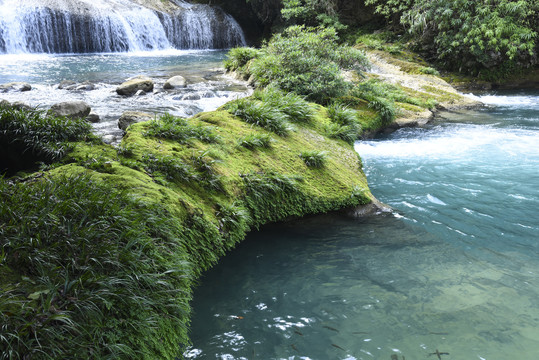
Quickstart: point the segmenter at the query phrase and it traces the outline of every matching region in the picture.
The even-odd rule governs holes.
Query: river
[[[213,110],[234,98],[246,96],[252,91],[243,83],[224,74],[223,61],[226,57],[226,50],[184,50],[168,49],[160,51],[149,51],[122,53],[78,54],[8,54],[0,55],[0,84],[12,82],[28,82],[32,87],[32,91],[0,93],[0,99],[5,99],[11,102],[21,101],[31,106],[47,109],[55,103],[81,100],[89,104],[93,112],[100,116],[100,121],[94,124],[95,131],[108,141],[117,143],[124,133],[118,128],[117,121],[124,111],[142,111],[158,115],[166,112],[178,116],[190,117],[200,112]],[[139,75],[148,76],[155,82],[154,92],[141,96],[126,97],[116,94],[115,88],[127,79]],[[170,90],[162,90],[166,79],[176,75],[180,75],[187,79],[187,87]],[[87,82],[93,85],[92,90],[68,90],[59,88],[59,83],[65,79],[79,83]]]
[[[373,195],[394,209],[391,213],[360,219],[350,219],[334,215],[316,216],[292,222],[269,225],[251,233],[248,238],[202,278],[193,300],[192,347],[183,355],[188,359],[359,359],[406,360],[423,359],[535,360],[539,352],[539,131],[539,92],[485,94],[476,98],[489,105],[482,110],[440,113],[433,122],[422,128],[407,128],[373,140],[356,142],[355,148],[362,157]]]

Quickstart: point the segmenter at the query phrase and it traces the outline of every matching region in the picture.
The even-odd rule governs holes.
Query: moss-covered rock
[[[280,136],[255,124],[248,123],[224,109],[200,114],[190,119],[179,119],[168,115],[151,121],[131,125],[118,148],[81,139],[71,142],[70,151],[59,161],[36,173],[0,180],[0,250],[0,321],[3,335],[0,339],[0,354],[11,350],[12,359],[31,354],[32,358],[103,358],[174,359],[189,342],[188,329],[191,288],[197,277],[242,240],[250,229],[266,223],[305,215],[355,207],[372,201],[359,157],[351,144],[326,137],[323,129],[330,121],[324,108],[312,105],[309,116],[297,122],[288,117],[293,126],[285,136]],[[323,151],[325,155],[322,167],[308,167],[301,154]],[[265,146],[245,147],[241,140],[253,135],[265,140]]]

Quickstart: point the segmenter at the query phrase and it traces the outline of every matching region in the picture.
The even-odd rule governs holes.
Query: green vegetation
[[[264,148],[269,148],[271,145],[272,139],[269,134],[258,134],[250,134],[244,137],[243,137],[238,140],[238,145],[249,149]]]
[[[151,121],[148,129],[145,133],[146,136],[172,140],[175,140],[181,143],[185,143],[191,139],[198,139],[207,143],[218,142],[219,138],[209,126],[192,125],[185,119],[176,117],[166,114],[160,118]]]
[[[539,28],[539,3],[534,0],[523,0],[513,1],[509,0],[483,1],[454,0],[446,1],[412,0],[367,0],[366,3],[376,5],[376,11],[404,27],[414,38],[418,39],[418,45],[432,57],[438,59],[438,63],[448,69],[469,73],[491,79],[498,79],[522,68],[537,64],[537,55],[539,47],[539,38],[537,32]]]
[[[338,12],[338,3],[334,0],[282,0],[283,7],[281,13],[284,19],[288,21],[291,25],[296,24],[303,24],[309,26],[318,26],[331,27],[339,31],[345,30],[347,27],[340,22]]]
[[[71,150],[51,166],[42,168],[40,172],[0,179],[0,359],[17,359],[29,357],[35,359],[175,359],[189,343],[188,329],[192,288],[197,278],[244,238],[249,229],[266,223],[368,203],[371,199],[358,155],[350,145],[324,136],[323,127],[331,122],[324,109],[305,102],[301,97],[285,95],[279,103],[277,93],[257,93],[256,97],[267,99],[271,105],[255,98],[243,100],[279,112],[286,122],[295,124],[286,137],[270,136],[267,129],[249,123],[225,110],[203,113],[187,120],[167,115],[153,121],[131,125],[118,149],[99,142],[85,142],[84,138],[66,142]],[[54,135],[44,130],[32,142],[26,141],[27,133],[15,133],[11,145],[40,143]],[[305,166],[306,154],[323,165],[314,171]],[[71,123],[64,127],[52,127],[48,130],[71,132]],[[16,115],[29,120],[36,114],[21,112]],[[0,110],[0,116],[7,116],[11,110]],[[320,148],[333,156],[322,156]]]
[[[73,119],[62,117],[48,116],[42,111],[37,110],[27,111],[8,106],[0,105],[0,151],[2,155],[0,161],[0,174],[6,172],[12,173],[25,168],[29,168],[40,162],[49,164],[63,158],[73,147],[71,142],[81,140],[100,141],[90,133],[92,127],[88,122],[82,119]]]
[[[293,26],[286,29],[283,33],[275,35],[252,59],[245,62],[243,55],[247,52],[237,51],[229,53],[229,70],[239,70],[233,64],[246,63],[241,69],[251,75],[258,87],[272,86],[286,92],[292,92],[298,95],[304,96],[309,100],[324,104],[328,102],[333,98],[346,94],[350,89],[351,85],[344,78],[340,71],[345,70],[362,71],[367,65],[367,60],[362,52],[354,48],[338,45],[336,31],[332,28],[307,28],[303,26]],[[242,54],[242,61],[235,59],[236,54]]]
[[[300,157],[308,167],[315,168],[320,168],[324,167],[327,159],[327,153],[324,151],[313,150],[309,151],[305,151],[303,152],[299,155]]]
[[[2,226],[0,266],[0,359],[55,359],[126,358],[153,359],[177,352],[178,345],[186,340],[190,296],[188,290],[193,280],[193,273],[180,238],[181,228],[178,220],[170,217],[160,207],[135,200],[129,192],[81,173],[70,177],[57,176],[30,183],[16,183],[0,178],[0,222]]]

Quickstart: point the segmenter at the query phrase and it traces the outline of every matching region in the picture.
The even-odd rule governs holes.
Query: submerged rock
[[[86,91],[93,90],[96,88],[94,84],[88,81],[83,82],[81,83],[77,83],[74,81],[68,80],[64,80],[58,85],[58,89],[61,89],[73,91],[73,90],[78,91]]]
[[[32,88],[30,84],[23,82],[10,82],[12,83],[7,83],[0,85],[0,93],[11,92],[9,91],[18,92],[30,91]]]
[[[186,87],[187,83],[185,78],[181,76],[177,75],[179,76],[174,76],[167,80],[162,88],[167,89],[182,88]]]
[[[151,120],[155,118],[155,115],[149,113],[134,111],[125,111],[118,120],[118,127],[124,131],[132,124]]]
[[[86,118],[86,120],[92,123],[98,123],[100,120],[100,116],[98,114],[91,112],[90,113]]]
[[[154,82],[149,78],[145,76],[137,76],[139,77],[132,78],[123,83],[116,88],[116,92],[120,95],[129,96],[136,94],[139,90],[143,90],[145,92],[151,92],[154,87]]]
[[[51,106],[50,111],[53,114],[57,116],[64,116],[72,118],[85,118],[89,115],[91,110],[90,106],[86,103],[82,101],[69,101],[55,104]]]

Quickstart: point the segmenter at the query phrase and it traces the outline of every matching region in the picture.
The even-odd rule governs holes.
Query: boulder
[[[91,113],[86,117],[86,120],[92,123],[97,123],[101,120],[100,119],[99,115],[93,112],[89,112]]]
[[[22,110],[29,111],[33,109],[31,106],[23,102],[19,101],[16,101],[10,104],[10,106],[14,109],[18,110]]]
[[[116,92],[120,95],[130,96],[136,94],[139,90],[143,90],[145,92],[151,92],[154,87],[154,83],[150,78],[143,76],[137,76],[139,77],[132,78],[123,83],[116,88]]]
[[[186,87],[186,80],[184,77],[177,75],[179,76],[174,76],[167,80],[162,88],[167,89],[182,88]]]
[[[124,131],[132,124],[152,120],[155,118],[155,115],[149,113],[134,111],[125,111],[118,120],[118,127]]]
[[[57,116],[64,116],[72,118],[86,118],[90,113],[91,109],[89,105],[82,101],[69,101],[55,104],[51,106],[50,111],[53,114]]]
[[[10,105],[12,104],[8,101],[4,99],[3,99],[1,100],[0,101],[0,107],[5,108],[12,106]]]
[[[10,92],[11,91],[18,92],[22,92],[31,90],[32,88],[30,84],[22,82],[10,82],[12,83],[7,83],[0,85],[0,93]]]
[[[88,81],[83,82],[81,83],[77,83],[73,81],[69,80],[64,80],[58,84],[58,89],[82,91],[89,90],[93,90],[95,89],[95,85]]]
[[[62,80],[58,85],[58,89],[69,89],[77,84],[75,81],[69,80]]]

